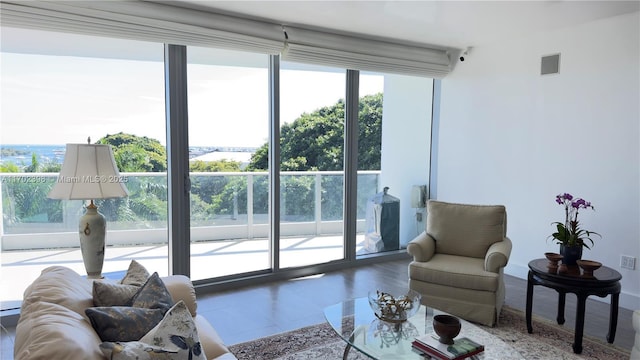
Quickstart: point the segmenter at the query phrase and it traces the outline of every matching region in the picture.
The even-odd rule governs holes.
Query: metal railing
[[[78,247],[77,222],[83,211],[83,201],[64,201],[48,199],[47,194],[58,178],[56,173],[0,173],[0,216],[0,235],[2,250],[17,250]],[[214,173],[191,173],[191,241],[207,241],[262,238],[267,237],[269,231],[268,216],[268,174],[264,172],[218,172]],[[288,236],[337,234],[342,232],[343,173],[338,171],[312,171],[308,172],[281,172],[281,235]],[[108,245],[121,245],[162,244],[167,242],[167,173],[121,173],[131,195],[126,198],[95,201],[108,221]],[[380,171],[358,171],[358,227],[363,230],[367,200],[378,191]]]

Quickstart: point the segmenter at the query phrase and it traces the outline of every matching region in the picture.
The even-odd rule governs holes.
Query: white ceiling
[[[371,35],[427,44],[463,49],[469,46],[478,46],[484,43],[499,41],[504,38],[551,30],[613,16],[640,11],[640,1],[434,1],[287,1],[226,1],[204,0],[177,0],[187,6],[212,8],[223,12],[238,13],[286,25],[302,25]]]

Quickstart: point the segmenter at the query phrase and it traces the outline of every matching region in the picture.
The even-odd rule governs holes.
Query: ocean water
[[[11,163],[24,167],[31,165],[32,154],[35,154],[40,164],[63,163],[66,145],[12,145],[0,144],[0,164]],[[191,159],[197,158],[204,161],[215,161],[223,158],[243,162],[248,162],[252,153],[257,149],[253,148],[244,148],[204,147],[194,146],[189,149]]]
[[[62,164],[66,147],[64,144],[58,145],[12,145],[2,144],[0,147],[0,164],[3,164],[11,162],[19,166],[27,166],[31,165],[32,155],[35,154],[40,164],[44,164],[55,163]]]

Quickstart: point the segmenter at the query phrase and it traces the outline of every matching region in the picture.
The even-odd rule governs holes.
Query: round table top
[[[622,275],[617,271],[604,265],[594,271],[592,275],[586,274],[577,265],[571,266],[562,266],[555,268],[549,266],[549,262],[546,258],[541,258],[530,261],[528,265],[531,271],[536,275],[558,282],[582,283],[586,285],[595,286],[614,283],[621,279]]]

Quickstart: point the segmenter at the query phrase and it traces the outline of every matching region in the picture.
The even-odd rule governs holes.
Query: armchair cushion
[[[498,274],[490,272],[484,270],[484,259],[471,258],[445,254],[435,254],[430,261],[424,262],[413,262],[409,268],[409,275],[411,279],[419,279],[424,282],[459,288],[493,292],[497,291],[500,279]]]
[[[478,205],[456,204],[430,200],[427,205],[428,216],[427,221],[427,233],[436,240],[436,253],[478,258],[484,259],[490,246],[494,243],[502,241],[506,234],[506,208],[501,205]]]

